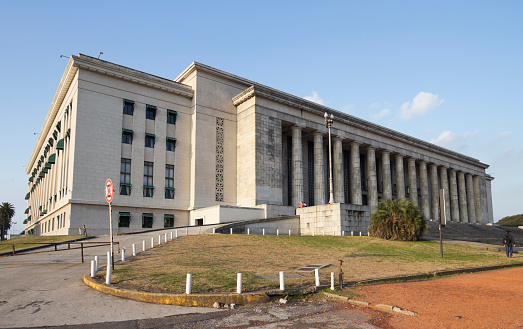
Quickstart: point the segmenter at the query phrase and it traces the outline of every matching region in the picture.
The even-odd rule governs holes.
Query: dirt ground
[[[366,301],[373,305],[380,304],[392,305],[418,313],[417,316],[394,315],[388,318],[388,325],[393,328],[504,328],[523,328],[523,267],[455,276],[428,281],[386,284],[381,285],[358,287],[355,292],[361,296],[354,299]]]

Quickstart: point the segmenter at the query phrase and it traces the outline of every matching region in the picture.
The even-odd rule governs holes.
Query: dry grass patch
[[[193,274],[193,292],[233,292],[236,287],[236,273],[243,273],[243,289],[247,291],[279,287],[279,281],[259,278],[263,275],[276,275],[280,270],[290,274],[300,267],[310,264],[333,264],[320,271],[322,283],[330,282],[330,272],[337,272],[338,259],[344,260],[345,280],[360,280],[390,277],[400,275],[417,274],[441,270],[512,263],[514,259],[508,259],[498,252],[452,245],[444,245],[445,258],[441,260],[439,252],[439,243],[426,241],[411,242],[389,241],[371,237],[293,236],[231,235],[208,235],[184,236],[142,253],[126,262],[117,266],[113,274],[113,281],[147,291],[165,291],[183,293],[185,288],[186,273]],[[314,284],[313,274],[304,274],[304,278],[286,279],[286,287]]]
[[[17,237],[7,240],[0,242],[0,252],[12,251],[12,244],[16,244],[15,245],[16,250],[19,250],[31,247],[37,246],[43,243],[54,243],[83,238],[83,235],[57,235],[55,236],[31,236]]]

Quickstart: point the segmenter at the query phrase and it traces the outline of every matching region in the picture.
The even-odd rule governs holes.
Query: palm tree
[[[11,203],[7,202],[3,202],[1,206],[0,207],[0,241],[3,241],[6,235],[8,229],[10,229],[11,225],[11,220],[14,216],[15,212],[15,208],[14,207]]]
[[[407,241],[416,241],[420,239],[426,234],[427,230],[426,222],[419,208],[408,199],[385,200],[381,202],[371,215],[371,224],[368,231],[369,235],[387,239]]]

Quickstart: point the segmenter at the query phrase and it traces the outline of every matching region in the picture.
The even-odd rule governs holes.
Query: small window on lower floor
[[[118,227],[128,227],[130,226],[131,214],[127,212],[120,212],[119,215],[118,223]]]
[[[173,188],[167,188],[166,186],[165,191],[165,199],[174,199],[175,191],[175,189]]]
[[[120,186],[120,195],[131,195],[131,189],[132,185],[130,184],[125,183],[121,183]]]
[[[143,215],[142,213],[142,228],[152,228],[153,226],[153,214],[148,214],[144,213]]]
[[[164,217],[164,228],[170,228],[174,227],[174,215],[169,214],[165,214]]]

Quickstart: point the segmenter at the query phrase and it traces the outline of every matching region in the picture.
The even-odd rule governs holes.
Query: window
[[[153,214],[145,213],[143,214],[142,215],[142,228],[152,228],[153,226]]]
[[[154,188],[153,183],[153,162],[149,162],[145,161],[144,164],[144,169],[143,190],[143,197],[153,197]]]
[[[134,101],[124,99],[123,102],[123,114],[130,115],[132,116],[134,111]]]
[[[147,147],[154,148],[155,140],[155,135],[146,133],[145,140],[145,147]]]
[[[173,151],[175,150],[176,140],[176,139],[171,138],[167,138],[166,141],[166,150],[169,151]]]
[[[168,124],[172,124],[174,125],[176,123],[177,113],[176,111],[168,110],[167,111],[167,122]]]
[[[168,199],[174,199],[174,191],[175,193],[174,186],[174,165],[166,165],[165,172],[165,198]]]
[[[147,105],[146,108],[146,119],[155,120],[156,114],[156,108],[155,106]]]
[[[164,217],[164,228],[170,228],[174,227],[174,215],[170,214],[165,214]]]
[[[133,132],[132,130],[124,129],[122,131],[122,143],[128,144],[132,144],[133,136]]]
[[[118,227],[128,227],[130,226],[131,214],[128,212],[120,212],[119,215],[118,223]]]
[[[120,195],[130,195],[131,193],[131,185],[130,181],[131,167],[131,159],[122,158],[121,160],[121,164],[120,185]]]

